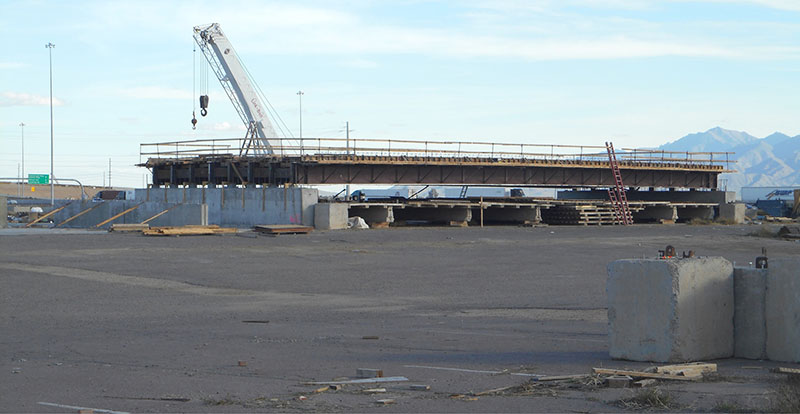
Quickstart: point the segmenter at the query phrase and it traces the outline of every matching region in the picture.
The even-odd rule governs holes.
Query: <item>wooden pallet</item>
[[[278,235],[279,234],[307,234],[313,231],[313,227],[308,226],[296,225],[256,225],[254,228],[255,231],[266,234]]]
[[[186,225],[188,226],[170,227],[152,227],[142,231],[143,234],[149,236],[177,236],[200,235],[209,235],[233,233],[239,232],[237,228],[222,228],[216,225],[210,225],[206,226],[198,225]]]
[[[575,225],[613,225],[615,222],[615,213],[611,206],[593,204],[587,205],[578,205],[573,204],[558,206],[542,211],[542,221],[548,224]]]

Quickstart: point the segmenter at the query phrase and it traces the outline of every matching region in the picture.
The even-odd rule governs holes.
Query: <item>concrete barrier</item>
[[[718,219],[723,220],[729,221],[735,224],[743,224],[745,219],[746,205],[743,203],[730,203],[726,204],[719,204],[719,212]]]
[[[800,258],[787,258],[785,259],[770,259],[768,268],[765,301],[766,341],[766,354],[768,359],[777,361],[792,362],[800,362]]]
[[[155,226],[207,225],[207,206],[200,204],[188,204],[166,203],[153,201],[149,202],[143,202],[120,200],[110,200],[105,202],[75,201],[59,212],[53,215],[54,226],[66,228],[98,228],[97,225],[135,206],[135,209],[99,227],[105,230],[113,224],[131,224],[143,222],[166,210],[169,211],[146,223]]]
[[[767,269],[743,268],[735,268],[733,273],[734,283],[734,300],[735,304],[734,319],[734,356],[738,358],[757,359],[766,359],[766,344],[767,332],[765,320]]]
[[[321,230],[329,230],[346,229],[348,222],[348,203],[318,203],[314,208],[314,224],[316,229]]]
[[[607,286],[610,352],[612,358],[640,361],[667,362],[681,362],[730,357],[734,354],[733,331],[734,306],[733,271],[731,263],[720,257],[699,257],[687,259],[667,259],[618,260],[609,264]]]
[[[7,197],[3,196],[0,196],[0,228],[4,228],[8,227],[8,220],[7,216],[8,214]]]

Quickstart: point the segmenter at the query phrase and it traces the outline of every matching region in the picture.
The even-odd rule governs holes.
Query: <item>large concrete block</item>
[[[767,333],[765,319],[765,308],[767,269],[743,268],[734,268],[734,301],[735,305],[734,318],[734,356],[738,358],[759,359],[766,359],[766,341]]]
[[[0,228],[4,228],[8,227],[7,214],[8,214],[7,197],[3,196],[0,196]]]
[[[316,229],[321,230],[329,230],[346,229],[348,222],[348,209],[349,205],[346,203],[317,203],[314,209],[314,224]]]
[[[667,259],[618,260],[609,264],[607,284],[610,354],[612,358],[640,361],[669,362],[681,362],[731,357],[734,351],[733,336],[734,300],[732,266],[730,262],[720,257],[699,257],[687,259]]]
[[[721,220],[728,220],[736,224],[743,224],[745,219],[746,205],[743,203],[731,203],[727,204],[720,204],[719,209],[719,214],[718,218]]]
[[[765,316],[766,324],[766,353],[768,359],[777,361],[794,362],[800,362],[800,258],[787,258],[785,259],[770,259],[767,277]]]

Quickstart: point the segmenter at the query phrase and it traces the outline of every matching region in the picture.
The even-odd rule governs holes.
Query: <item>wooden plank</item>
[[[549,376],[545,376],[531,379],[534,381],[543,382],[552,381],[560,381],[565,380],[580,379],[585,378],[590,376],[590,374],[577,374],[573,375],[567,375]]]
[[[656,372],[659,373],[675,375],[694,376],[701,375],[704,373],[710,373],[717,372],[717,364],[711,363],[688,363],[684,364],[670,365],[657,367]]]
[[[41,216],[37,219],[27,224],[26,227],[30,227],[35,224],[52,215],[62,210],[72,203],[73,202],[70,202],[45,214]]]
[[[55,227],[58,227],[70,222],[71,221],[97,208],[106,203],[104,200],[103,202],[99,203],[96,205],[82,211],[76,214],[62,222],[56,225]]]
[[[192,235],[210,235],[232,233],[238,232],[238,229],[234,228],[221,228],[215,225],[210,226],[206,226],[188,225],[190,226],[170,227],[152,227],[146,230],[143,230],[143,234],[149,236],[169,236]]]
[[[144,203],[139,203],[133,207],[129,208],[120,213],[113,216],[112,217],[97,224],[95,227],[100,227],[110,222],[131,212],[135,210],[143,204]]]
[[[295,225],[254,225],[254,230],[261,233],[270,234],[298,234],[296,233],[305,234],[310,233],[314,228],[309,226]]]
[[[778,373],[793,375],[800,375],[800,369],[783,367],[778,367],[773,370],[773,372]]]
[[[151,227],[147,224],[125,224],[119,223],[121,224],[112,224],[108,231],[113,232],[140,232],[146,229],[148,229]]]
[[[400,376],[394,377],[373,378],[359,379],[347,380],[333,381],[311,382],[304,383],[307,385],[326,385],[349,384],[356,384],[377,383],[400,382],[408,381],[408,378]]]
[[[694,381],[700,378],[698,377],[690,377],[666,374],[652,373],[637,371],[622,370],[599,368],[593,368],[593,372],[596,374],[615,375],[627,375],[636,378],[648,378],[663,379],[683,381]]]

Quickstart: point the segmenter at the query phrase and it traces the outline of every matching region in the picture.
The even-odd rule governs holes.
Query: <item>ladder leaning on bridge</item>
[[[614,178],[615,186],[608,189],[609,198],[615,213],[615,224],[629,225],[633,223],[632,215],[629,208],[625,191],[622,180],[621,174],[612,142],[605,142],[608,154],[609,162]]]

